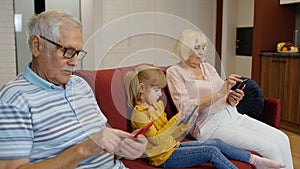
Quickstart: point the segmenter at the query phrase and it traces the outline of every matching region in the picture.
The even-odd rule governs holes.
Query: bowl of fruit
[[[297,47],[294,43],[290,42],[281,42],[277,44],[277,52],[299,52],[298,45]]]

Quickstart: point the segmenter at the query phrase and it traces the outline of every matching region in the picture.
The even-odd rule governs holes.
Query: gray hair
[[[71,14],[67,12],[60,10],[50,10],[41,13],[31,18],[28,24],[28,28],[27,37],[28,44],[30,44],[31,38],[34,35],[42,35],[54,41],[59,41],[60,35],[60,30],[61,30],[63,26],[68,27],[77,28],[81,30],[82,32],[82,25],[78,18],[75,17]]]
[[[207,43],[207,39],[203,32],[189,29],[187,29],[183,31],[179,37],[175,45],[173,52],[174,57],[178,58],[181,60],[186,61],[192,53],[194,49],[194,47],[202,43]]]

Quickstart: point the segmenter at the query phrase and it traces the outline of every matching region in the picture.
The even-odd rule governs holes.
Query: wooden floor
[[[283,130],[283,132],[285,132],[288,136],[289,137],[292,151],[293,161],[294,165],[294,169],[300,169],[300,143],[299,145],[300,141],[300,135],[298,134],[294,134],[294,133]]]

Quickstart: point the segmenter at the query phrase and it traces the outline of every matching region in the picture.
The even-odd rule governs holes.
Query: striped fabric
[[[102,126],[106,124],[107,120],[100,110],[97,104],[92,91],[88,84],[81,78],[77,76],[72,76],[70,81],[66,85],[66,90],[54,85],[42,79],[33,72],[27,64],[25,71],[14,80],[4,85],[0,90],[0,159],[29,158],[30,162],[35,163],[53,157],[65,149],[86,139],[91,135],[100,130]],[[114,156],[108,153],[103,152],[97,156],[86,159],[76,168],[125,168],[121,162],[114,160]]]

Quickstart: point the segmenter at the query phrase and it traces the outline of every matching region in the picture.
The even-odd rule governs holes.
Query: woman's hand
[[[238,103],[243,97],[244,96],[244,92],[242,90],[232,91],[231,88],[238,82],[242,82],[241,76],[236,74],[231,74],[226,80],[224,83],[222,87],[217,94],[220,96],[216,98],[223,97],[225,102],[225,99],[230,105],[234,105]]]
[[[243,90],[239,89],[236,89],[234,92],[233,90],[229,92],[227,99],[227,103],[231,105],[232,106],[236,106],[239,102],[244,96],[244,94]]]
[[[230,104],[232,106],[236,106],[239,102],[244,96],[244,94],[243,90],[237,89],[234,91],[230,89],[238,82],[242,82],[244,80],[242,80],[240,75],[234,74],[230,74],[225,83],[225,87],[228,92],[227,100],[228,104]]]
[[[225,96],[227,96],[227,95],[233,86],[238,82],[242,82],[241,76],[236,74],[232,74],[230,75],[229,75],[220,91],[223,93],[224,93]]]
[[[240,75],[235,74],[231,74],[231,76],[230,74],[226,80],[227,90],[229,91],[237,82],[241,82],[244,80],[242,80]]]

